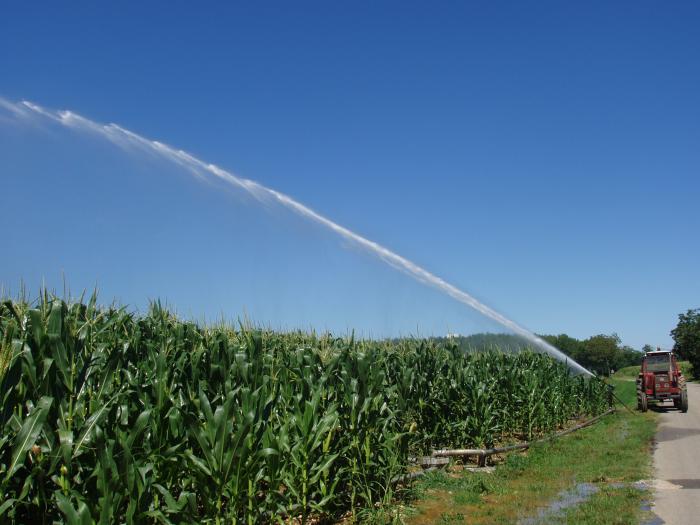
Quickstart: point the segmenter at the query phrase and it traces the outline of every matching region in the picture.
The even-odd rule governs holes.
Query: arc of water
[[[213,164],[207,163],[183,150],[177,149],[158,141],[148,139],[129,130],[114,124],[103,125],[70,111],[53,111],[28,101],[16,104],[0,99],[0,104],[20,117],[41,116],[68,127],[99,135],[120,146],[134,146],[157,154],[188,169],[199,176],[207,173],[231,185],[241,188],[259,200],[272,200],[301,216],[319,224],[375,255],[395,268],[404,272],[416,280],[439,290],[459,302],[472,308],[530,342],[537,348],[568,365],[574,372],[592,376],[591,372],[533,333],[481,302],[471,295],[385,247],[358,234],[322,215],[289,196],[249,179],[239,177],[228,171]]]

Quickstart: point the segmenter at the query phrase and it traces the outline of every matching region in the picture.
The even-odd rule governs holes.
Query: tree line
[[[628,366],[639,366],[644,352],[656,350],[653,346],[647,344],[639,351],[627,345],[622,345],[621,340],[616,333],[608,335],[600,334],[584,339],[578,339],[565,334],[538,336],[554,346],[586,368],[600,375],[610,375],[612,372]],[[696,378],[700,377],[700,308],[688,310],[678,315],[678,324],[670,333],[674,341],[674,351],[680,359],[689,361],[692,367],[691,372]],[[452,343],[465,352],[492,350],[497,349],[504,352],[516,352],[532,346],[530,342],[516,335],[500,333],[479,333],[466,336],[459,335],[433,338],[439,341]]]
[[[566,334],[552,335],[538,335],[543,339],[554,346],[586,368],[600,375],[608,375],[612,372],[621,368],[641,364],[642,352],[621,343],[619,336],[614,333],[610,335],[601,334],[580,340]],[[449,341],[465,352],[496,350],[507,352],[515,352],[532,347],[532,343],[516,335],[500,333],[479,333],[466,336],[459,335],[443,338],[434,338],[442,342]]]
[[[692,367],[692,373],[696,378],[700,376],[700,309],[689,309],[687,312],[679,314],[678,324],[670,333],[674,341],[674,350],[681,359],[689,361]]]
[[[566,334],[552,335],[541,335],[542,339],[553,345],[583,366],[599,375],[608,376],[613,372],[622,368],[641,364],[642,352],[621,343],[621,339],[616,333],[609,335],[601,334],[595,335],[583,340],[577,339]]]

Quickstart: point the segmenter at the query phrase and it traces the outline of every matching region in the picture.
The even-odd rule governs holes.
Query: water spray
[[[594,377],[594,374],[541,338],[453,285],[385,247],[358,234],[338,224],[287,195],[252,180],[240,177],[213,164],[208,163],[186,152],[158,141],[148,139],[116,124],[100,124],[70,111],[54,111],[30,102],[13,103],[0,98],[0,105],[19,118],[29,119],[37,117],[43,117],[67,127],[100,136],[121,147],[132,147],[154,153],[187,169],[198,177],[213,176],[230,185],[244,190],[258,200],[275,202],[303,217],[321,225],[347,240],[373,254],[391,266],[407,274],[417,281],[441,291],[461,303],[470,307],[533,344],[536,348],[565,363],[576,373]]]

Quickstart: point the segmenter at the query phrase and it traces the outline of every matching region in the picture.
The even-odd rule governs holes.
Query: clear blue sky
[[[700,5],[696,2],[401,2],[222,2],[218,3],[162,2],[4,4],[0,18],[0,96],[13,101],[28,99],[52,108],[70,109],[101,122],[115,122],[287,193],[342,224],[418,262],[539,333],[565,333],[578,337],[617,331],[628,345],[666,344],[679,312],[700,306],[699,247],[700,149]],[[0,283],[15,291],[22,278],[33,291],[42,280],[60,289],[63,271],[74,291],[98,282],[104,302],[114,298],[139,308],[154,296],[169,301],[184,315],[235,318],[245,312],[257,322],[283,327],[356,328],[366,333],[467,332],[481,325],[466,310],[281,210],[260,211],[250,199],[203,184],[155,160],[130,157],[97,140],[48,129],[20,128],[0,120],[0,172],[3,231],[0,252]]]

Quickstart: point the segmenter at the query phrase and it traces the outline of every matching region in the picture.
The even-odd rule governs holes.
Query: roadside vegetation
[[[618,412],[604,417],[595,425],[549,442],[538,443],[526,452],[511,454],[504,458],[493,473],[464,472],[459,466],[440,472],[430,473],[415,484],[414,492],[418,498],[403,511],[407,523],[415,525],[437,523],[502,524],[521,523],[636,524],[642,522],[645,512],[643,508],[651,496],[642,481],[651,477],[651,446],[656,424],[654,414],[631,413],[620,406]],[[636,406],[635,382],[611,380],[617,395],[630,407]]]
[[[612,377],[617,380],[636,380],[639,374],[640,370],[640,365],[634,365],[632,366],[625,367],[615,372]]]
[[[452,344],[425,340],[380,342],[302,333],[279,333],[247,327],[203,326],[181,320],[156,303],[145,316],[115,307],[99,307],[95,296],[86,302],[69,302],[44,294],[35,303],[7,300],[0,304],[0,492],[0,521],[4,523],[261,523],[291,521],[301,524],[336,519],[382,521],[395,519],[395,480],[407,472],[410,457],[426,454],[435,448],[479,447],[540,436],[608,409],[607,387],[602,383],[571,376],[566,366],[534,352],[466,354]],[[528,459],[508,467],[525,473]],[[582,444],[576,453],[588,456]]]
[[[695,309],[679,314],[677,326],[670,333],[674,340],[674,350],[681,359],[687,360],[690,364],[690,372],[695,379],[700,379],[700,309]]]

